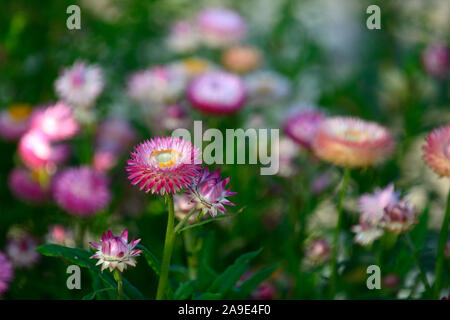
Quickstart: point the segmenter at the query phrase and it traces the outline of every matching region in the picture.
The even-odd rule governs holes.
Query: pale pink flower
[[[89,65],[82,61],[78,61],[71,67],[63,70],[61,74],[55,83],[55,89],[61,99],[75,107],[81,107],[85,108],[91,106],[95,101],[102,91],[104,86],[103,72],[102,69],[95,65]]]
[[[373,122],[368,122],[357,118],[347,117],[333,117],[327,119],[322,122],[316,132],[313,142],[313,149],[317,157],[323,160],[345,167],[364,167],[376,164],[384,160],[393,153],[395,143],[389,131],[385,128]]]
[[[210,8],[202,11],[197,17],[197,26],[202,42],[211,47],[222,47],[234,44],[242,40],[245,36],[247,32],[247,27],[243,18],[236,12],[232,10],[224,8]]]
[[[423,158],[430,168],[434,170],[438,175],[450,177],[450,124],[436,129],[431,132],[426,139],[426,145],[423,146],[423,152],[424,150]]]
[[[235,112],[243,107],[247,96],[243,82],[239,76],[225,72],[209,72],[196,77],[189,85],[187,91],[187,96],[192,106],[199,110],[212,114],[227,114]]]
[[[6,252],[13,265],[19,267],[23,267],[30,268],[37,263],[40,259],[39,253],[35,250],[38,246],[38,242],[30,235],[24,231],[18,230],[14,232],[11,232],[8,238],[6,246]]]
[[[434,44],[430,45],[424,50],[422,59],[426,71],[431,75],[438,78],[446,78],[450,73],[450,50],[448,46],[439,42]]]
[[[305,252],[305,258],[307,263],[311,265],[319,265],[324,263],[330,258],[331,250],[330,246],[327,240],[323,238],[319,238],[311,242],[308,246]]]
[[[73,115],[72,109],[65,104],[60,102],[48,107],[35,110],[31,118],[31,130],[39,131],[45,135],[50,140],[60,140],[72,138],[79,130],[79,126]]]
[[[73,247],[75,246],[75,242],[74,237],[72,230],[61,225],[56,224],[58,225],[53,225],[49,227],[49,230],[46,236],[46,243],[56,244],[68,247]]]
[[[397,203],[389,205],[385,208],[385,212],[382,223],[385,229],[391,232],[399,234],[410,230],[414,225],[418,223],[417,217],[418,213],[414,207],[404,199]]]
[[[170,33],[167,39],[167,44],[171,50],[177,53],[183,53],[190,52],[196,49],[199,44],[200,39],[196,27],[191,22],[183,20],[174,23],[171,28]]]
[[[136,259],[140,254],[143,251],[139,249],[134,249],[141,239],[133,240],[128,244],[128,230],[125,229],[120,236],[114,236],[110,230],[106,233],[103,234],[99,244],[91,242],[89,244],[97,250],[95,254],[90,259],[98,259],[97,265],[102,265],[101,270],[108,269],[112,272],[117,268],[121,273],[129,266],[136,267]]]

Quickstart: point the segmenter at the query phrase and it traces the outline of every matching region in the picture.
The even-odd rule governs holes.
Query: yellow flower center
[[[160,168],[164,168],[169,167],[175,164],[176,160],[180,157],[180,153],[178,151],[171,149],[167,150],[159,150],[155,151],[151,154],[151,158],[153,158],[157,161]]]
[[[352,129],[348,129],[341,132],[337,135],[345,139],[352,141],[363,141],[368,140],[370,139],[370,135],[364,132]]]
[[[186,69],[189,73],[196,74],[200,73],[206,70],[208,65],[207,64],[206,62],[200,59],[192,58],[184,60],[184,65]]]
[[[8,112],[12,119],[18,121],[23,120],[27,118],[31,112],[31,108],[30,105],[23,103],[18,103],[20,104],[15,104],[11,105],[8,109]]]

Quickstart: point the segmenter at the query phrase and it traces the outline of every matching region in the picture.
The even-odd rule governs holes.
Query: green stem
[[[117,269],[115,269],[114,272],[114,278],[117,282],[117,290],[118,294],[117,298],[118,300],[122,300],[123,292],[123,288],[122,273]]]
[[[194,207],[189,213],[185,215],[183,219],[175,226],[174,232],[176,233],[180,232],[179,231],[190,217],[198,210]]]
[[[338,200],[337,209],[338,218],[337,219],[337,223],[336,227],[334,231],[333,242],[334,246],[333,247],[331,261],[331,274],[330,295],[332,299],[335,297],[337,286],[337,275],[338,277],[337,259],[339,251],[339,238],[342,226],[343,206],[343,200],[345,196],[349,180],[350,174],[350,168],[346,168],[343,176],[341,190]]]
[[[426,275],[420,263],[418,252],[415,247],[409,235],[409,233],[405,233],[404,235],[406,240],[406,242],[412,252],[414,261],[419,271],[419,274],[424,285],[426,290],[425,293],[426,297],[431,291],[431,288],[427,280]]]
[[[444,250],[447,239],[449,227],[450,219],[450,189],[448,195],[445,215],[442,224],[441,228],[438,248],[436,266],[435,273],[434,294],[434,298],[439,299],[439,295],[441,290],[442,285],[442,281],[444,261]]]
[[[168,281],[169,272],[172,253],[174,245],[175,236],[174,227],[174,210],[173,195],[171,194],[166,198],[168,201],[168,220],[164,246],[163,257],[160,276],[158,284],[156,299],[158,300],[162,300],[165,294]]]

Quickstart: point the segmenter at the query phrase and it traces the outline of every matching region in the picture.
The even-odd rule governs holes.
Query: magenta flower
[[[435,77],[440,78],[445,78],[449,75],[450,71],[450,51],[449,47],[445,45],[440,43],[436,43],[427,47],[423,53],[423,61],[424,67],[427,73]]]
[[[17,167],[13,169],[9,175],[9,186],[13,194],[18,198],[22,200],[31,204],[37,204],[41,203],[46,200],[47,192],[39,182],[37,176],[32,172],[25,168]]]
[[[232,10],[223,8],[211,8],[201,11],[197,18],[197,27],[199,31],[201,39],[206,45],[213,47],[222,47],[237,43],[245,37],[247,30],[246,24],[242,17],[236,12]]]
[[[74,136],[79,131],[79,126],[73,115],[72,110],[70,107],[63,103],[58,103],[49,107],[39,109],[34,112],[31,121],[31,129],[39,131],[46,135],[51,140],[59,140],[68,139]]]
[[[18,140],[29,128],[31,108],[28,104],[13,104],[7,109],[0,111],[0,136],[7,141],[11,141]]]
[[[0,296],[2,296],[9,288],[9,284],[13,279],[13,266],[11,262],[7,259],[6,255],[1,252],[0,253]]]
[[[131,159],[128,160],[126,169],[132,185],[139,185],[141,190],[145,190],[146,194],[150,191],[154,194],[171,194],[179,192],[182,189],[188,187],[193,183],[195,178],[199,175],[201,168],[197,163],[201,163],[200,154],[200,150],[187,141],[181,138],[165,137],[157,137],[139,144],[131,154]]]
[[[76,107],[90,107],[103,90],[104,84],[102,69],[94,65],[88,65],[84,62],[78,61],[70,68],[64,69],[62,73],[55,83],[55,89],[61,99]]]
[[[239,76],[230,73],[214,71],[200,75],[193,80],[188,87],[187,92],[188,99],[193,106],[194,107],[202,111],[213,114],[227,114],[232,113],[242,108],[246,100],[247,95],[243,82]]]
[[[101,173],[87,166],[66,169],[55,177],[52,188],[54,197],[57,204],[63,209],[72,214],[84,217],[93,215],[107,206],[111,200],[111,196],[106,177]]]
[[[289,114],[285,122],[284,127],[286,134],[296,142],[304,147],[308,149],[312,149],[312,143],[315,136],[317,130],[319,126],[326,116],[321,112],[317,110],[300,110]]]
[[[236,206],[226,198],[237,194],[237,192],[231,192],[231,185],[227,190],[226,187],[230,180],[229,177],[223,180],[219,174],[219,169],[211,173],[210,173],[208,168],[204,168],[203,172],[198,177],[192,186],[190,186],[187,192],[190,196],[192,201],[198,204],[204,214],[209,213],[213,218],[220,212],[225,214],[227,210],[223,205]]]
[[[97,259],[99,260],[96,265],[102,265],[101,270],[109,268],[112,273],[116,268],[122,273],[129,265],[134,267],[136,264],[135,258],[141,254],[142,250],[134,249],[141,239],[133,240],[128,244],[128,230],[125,229],[119,237],[114,236],[110,230],[106,233],[103,234],[99,244],[91,242],[88,243],[98,251],[95,254],[91,256],[91,259]]]
[[[38,170],[47,167],[53,167],[67,160],[70,152],[68,145],[62,144],[53,144],[42,131],[31,130],[20,139],[18,149],[19,154],[24,164],[31,169]]]

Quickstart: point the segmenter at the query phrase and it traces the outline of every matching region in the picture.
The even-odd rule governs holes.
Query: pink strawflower
[[[187,96],[191,104],[196,108],[202,111],[213,114],[227,114],[232,113],[242,108],[246,100],[246,91],[243,82],[239,76],[225,72],[214,71],[200,75],[193,80],[188,87],[187,92]]]
[[[430,168],[434,170],[438,175],[450,177],[450,124],[436,129],[431,132],[426,139],[426,144],[423,148],[424,153],[423,158]]]
[[[361,196],[359,200],[359,204],[360,218],[365,222],[372,225],[378,225],[382,220],[385,213],[385,208],[397,204],[399,200],[399,192],[394,192],[394,186],[391,182],[387,187],[383,189],[377,188],[373,194],[365,194]]]
[[[310,243],[306,250],[305,255],[306,262],[311,265],[320,265],[326,262],[330,257],[331,252],[331,248],[327,240],[323,238],[322,238],[314,240]]]
[[[78,61],[70,68],[64,69],[62,73],[56,81],[55,84],[55,89],[61,99],[73,106],[78,107],[83,107],[85,108],[91,106],[103,90],[104,84],[102,69],[94,65],[89,65],[84,62]]]
[[[6,255],[1,252],[0,253],[0,298],[9,288],[9,283],[12,282],[13,278],[14,278],[13,271],[13,264],[7,259]]]
[[[359,244],[363,246],[368,246],[370,245],[376,240],[383,236],[384,232],[382,228],[379,226],[374,226],[369,224],[362,220],[360,220],[359,224],[352,227],[351,230],[352,232],[356,233],[354,240],[354,242]]]
[[[6,252],[13,265],[19,267],[24,267],[29,268],[36,264],[39,261],[40,257],[39,253],[35,250],[38,246],[38,242],[30,235],[27,232],[19,230],[14,230],[8,238],[6,248]]]
[[[46,189],[42,186],[38,179],[37,174],[25,168],[20,167],[16,167],[10,172],[8,181],[10,189],[15,196],[20,199],[31,204],[37,204],[41,203],[46,200],[48,193]]]
[[[38,170],[47,167],[53,167],[67,160],[69,156],[70,152],[69,146],[64,144],[54,144],[49,140],[47,136],[40,131],[32,130],[23,135],[19,142],[18,149],[19,154],[24,164],[31,169]]]
[[[384,214],[382,223],[385,229],[391,232],[398,234],[408,231],[419,221],[417,219],[418,213],[413,206],[404,199],[393,205],[389,205],[384,209],[386,214]]]
[[[96,265],[102,265],[101,270],[108,269],[112,272],[117,268],[121,273],[129,266],[136,266],[136,262],[135,258],[139,256],[142,250],[134,249],[141,239],[133,240],[128,244],[128,230],[125,229],[120,236],[114,236],[110,230],[106,233],[103,234],[99,244],[91,242],[88,243],[98,251],[90,259],[99,259]]]
[[[230,180],[229,177],[223,180],[222,180],[218,169],[215,171],[210,173],[208,168],[206,166],[201,175],[198,176],[196,180],[189,188],[187,192],[193,202],[198,204],[204,214],[209,213],[211,217],[215,217],[219,213],[226,213],[227,211],[223,205],[236,206],[226,198],[238,194],[231,191],[231,185],[227,190],[226,187]]]
[[[127,89],[128,95],[134,100],[142,104],[158,104],[169,103],[176,99],[180,95],[184,88],[185,84],[185,79],[169,68],[162,66],[157,66],[133,73],[128,80]]]
[[[141,190],[145,189],[146,194],[150,191],[160,195],[177,193],[182,189],[191,186],[195,179],[199,174],[201,169],[198,163],[201,163],[201,154],[200,150],[187,141],[181,138],[165,137],[156,137],[139,144],[131,154],[131,159],[128,160],[126,169],[132,185],[139,185]]]
[[[22,104],[13,104],[7,109],[0,111],[0,136],[5,140],[9,141],[13,141],[17,140],[29,129],[30,115],[32,110],[30,105],[20,103]]]
[[[72,214],[83,217],[87,216],[91,216],[107,207],[111,199],[111,195],[106,177],[101,173],[87,166],[76,168],[70,168],[66,169],[55,177],[52,187],[55,200],[58,205],[64,210]]]
[[[47,136],[50,141],[68,139],[74,136],[79,131],[79,126],[73,115],[72,109],[64,103],[59,102],[54,105],[36,110],[31,119],[31,129],[42,133]]]
[[[326,117],[323,113],[318,110],[298,110],[289,114],[286,120],[284,125],[284,129],[287,135],[291,138],[297,143],[308,149],[312,149],[312,143],[318,128],[321,123]]]
[[[119,157],[117,153],[111,150],[106,149],[102,148],[98,148],[94,153],[92,165],[94,169],[95,169],[102,172],[106,172],[112,169],[117,163],[119,159]]]
[[[49,227],[49,231],[46,236],[46,243],[49,243],[56,244],[68,247],[74,247],[75,243],[73,234],[72,230],[64,227],[65,226],[60,225],[56,224],[58,225],[53,225]]]
[[[181,195],[177,195],[179,194],[174,195],[174,209],[175,217],[180,221],[195,208],[196,208],[196,204],[195,203],[191,201],[191,199],[188,194],[185,193]],[[197,216],[194,214],[188,218],[187,222],[192,223],[196,221],[197,221]]]
[[[436,43],[427,47],[424,51],[422,59],[426,72],[435,77],[440,78],[445,78],[449,75],[450,71],[450,50],[448,46],[444,44],[440,43]]]
[[[223,47],[237,43],[245,37],[247,30],[246,24],[242,17],[236,12],[232,10],[223,8],[211,8],[201,11],[197,17],[197,27],[199,31],[201,39],[206,45],[213,47]]]
[[[384,160],[393,153],[395,143],[391,135],[387,129],[375,123],[362,120],[357,118],[347,117],[333,117],[327,119],[322,122],[316,132],[313,142],[313,149],[317,157],[323,160],[345,167],[364,167],[376,164]]]

